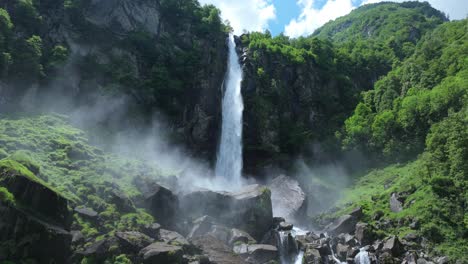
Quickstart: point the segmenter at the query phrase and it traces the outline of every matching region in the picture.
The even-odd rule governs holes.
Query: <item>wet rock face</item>
[[[297,180],[291,178],[284,175],[281,175],[273,180],[268,186],[270,189],[272,194],[273,214],[277,216],[285,217],[287,219],[293,219],[296,217],[300,217],[304,216],[307,212],[307,201],[306,196],[304,192],[297,181]]]
[[[343,215],[325,228],[327,232],[328,232],[333,235],[337,235],[341,233],[350,233],[354,232],[356,223],[358,222],[357,218],[351,215]]]
[[[92,0],[90,5],[86,11],[85,16],[86,20],[96,25],[107,28],[114,32],[119,34],[128,33],[142,29],[154,35],[158,35],[160,28],[160,14],[157,2],[146,0],[141,1],[123,0]]]
[[[255,239],[259,240],[270,228],[272,223],[272,215],[271,194],[268,188],[257,185],[245,186],[241,191],[231,193],[223,192],[217,192],[205,190],[192,192],[185,195],[181,198],[181,211],[187,216],[194,218],[200,217],[206,215],[213,217],[218,222],[228,227],[232,227],[241,229],[252,235]]]

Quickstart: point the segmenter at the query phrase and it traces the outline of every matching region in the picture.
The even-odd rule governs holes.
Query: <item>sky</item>
[[[293,37],[306,36],[311,34],[319,27],[327,22],[336,18],[347,14],[359,6],[370,3],[382,2],[382,0],[198,0],[203,4],[213,4],[221,10],[223,19],[229,20],[234,29],[234,34],[241,34],[245,31],[263,31],[268,29],[274,36],[283,33],[288,36]],[[468,17],[468,0],[427,0],[433,7],[440,10],[449,15],[450,20],[461,19]],[[405,0],[389,0],[393,2],[402,2]]]

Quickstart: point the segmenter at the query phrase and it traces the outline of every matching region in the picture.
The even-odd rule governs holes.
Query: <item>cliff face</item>
[[[103,105],[103,99],[110,102],[117,98],[125,97],[126,106],[110,112],[124,116],[115,123],[112,116],[103,117],[99,122],[116,129],[131,125],[149,123],[155,114],[164,116],[172,129],[174,139],[185,143],[196,152],[208,157],[215,153],[221,114],[220,105],[222,84],[226,67],[227,53],[225,27],[220,20],[218,11],[213,7],[202,7],[195,1],[181,1],[177,2],[149,0],[130,1],[126,0],[92,0],[88,1],[42,1],[26,7],[18,1],[9,1],[0,4],[0,8],[6,9],[14,26],[10,35],[11,45],[5,46],[5,51],[15,54],[14,43],[21,41],[27,42],[34,36],[38,36],[37,77],[30,74],[27,79],[21,76],[22,69],[4,73],[1,80],[8,89],[2,89],[3,97],[8,97],[10,102],[15,105],[15,98],[20,98],[35,86],[37,101],[42,101],[51,95],[64,97],[68,109],[89,105]],[[13,65],[28,63],[20,56],[13,56]],[[53,60],[58,48],[64,54],[59,62]],[[31,12],[27,17],[23,12],[25,8]],[[34,27],[29,25],[34,22],[38,24]]]

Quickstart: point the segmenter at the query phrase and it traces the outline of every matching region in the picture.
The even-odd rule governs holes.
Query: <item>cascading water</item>
[[[369,258],[369,255],[365,248],[361,248],[359,253],[356,255],[354,260],[355,264],[370,264],[371,262]]]
[[[233,35],[229,36],[229,47],[228,70],[226,75],[224,84],[225,86],[224,95],[222,103],[222,130],[215,171],[217,177],[222,177],[235,187],[240,185],[242,169],[242,126],[243,102],[241,92],[242,70],[236,50],[236,46]]]
[[[281,264],[302,264],[303,260],[304,252],[300,250],[294,238],[298,235],[304,235],[308,232],[295,227],[290,231],[278,231],[278,247],[280,258]]]

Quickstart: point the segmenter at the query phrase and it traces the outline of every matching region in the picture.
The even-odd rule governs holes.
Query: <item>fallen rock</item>
[[[390,209],[394,212],[401,212],[399,211],[403,210],[403,205],[401,201],[399,201],[398,196],[396,193],[392,193],[392,194],[390,198]]]
[[[174,231],[172,231],[164,229],[160,229],[160,239],[166,243],[170,245],[174,245],[184,247],[184,248],[188,248],[190,247],[190,243],[180,234]]]
[[[257,185],[251,185],[245,187],[238,192],[231,193],[225,192],[217,192],[206,190],[199,190],[184,195],[181,200],[181,211],[185,213],[187,217],[197,218],[206,215],[213,217],[219,223],[228,227],[232,227],[244,230],[255,238],[260,239],[270,228],[272,224],[272,215],[271,194],[268,188]]]
[[[175,222],[176,213],[179,207],[179,201],[177,196],[170,190],[154,182],[149,182],[147,186],[141,187],[140,191],[142,192],[144,198],[143,205],[158,221],[162,226],[167,227],[172,227]]]
[[[284,175],[281,175],[270,182],[268,186],[271,191],[271,199],[274,206],[273,211],[273,215],[277,216],[281,216],[289,219],[292,218],[304,216],[307,212],[307,201],[306,196],[304,192],[297,181],[291,178]]]
[[[370,244],[374,239],[375,238],[375,234],[373,230],[372,226],[366,223],[360,223],[357,223],[355,229],[355,236],[358,241],[362,246]]]
[[[283,231],[289,231],[293,229],[293,224],[285,222],[281,222],[278,227],[278,230]]]
[[[442,256],[444,257],[440,257],[436,259],[436,263],[439,264],[445,264],[449,263],[449,258],[446,256]]]
[[[118,240],[124,252],[137,253],[142,249],[147,246],[151,244],[154,240],[148,236],[139,232],[134,231],[130,231],[128,232],[117,232],[116,231],[115,236]]]
[[[90,208],[82,207],[76,207],[74,210],[78,215],[86,219],[93,221],[97,220],[98,214],[97,212]]]
[[[84,236],[81,231],[79,231],[75,230],[70,232],[72,236],[72,243],[79,243],[83,242],[85,238],[84,237]]]
[[[119,211],[122,212],[126,213],[130,213],[135,211],[135,208],[133,203],[129,197],[126,194],[119,190],[117,190],[113,189],[110,195],[110,202],[114,203]]]
[[[152,224],[144,226],[142,229],[142,232],[148,236],[152,238],[157,240],[160,239],[160,233],[161,225],[157,223],[152,223]]]
[[[320,264],[324,263],[322,259],[322,257],[318,249],[317,249],[312,245],[306,245],[304,252],[304,259],[305,263],[310,264]]]
[[[358,220],[362,219],[363,215],[364,217],[363,211],[361,207],[358,207],[354,209],[350,212],[349,216],[350,215],[354,217]]]
[[[403,261],[402,264],[417,264],[418,257],[416,253],[412,252],[409,253],[405,256]]]
[[[354,217],[350,215],[343,215],[325,228],[325,231],[333,235],[337,235],[341,233],[350,233],[354,232],[356,223],[357,223],[357,219]]]
[[[399,240],[396,236],[392,236],[386,240],[383,246],[382,251],[391,253],[393,257],[397,257],[401,256],[404,252],[404,250],[403,246]]]
[[[210,262],[211,263],[234,264],[242,264],[247,263],[239,256],[234,254],[233,251],[222,242],[217,239],[211,235],[206,235],[202,236],[199,236],[192,239],[192,243],[202,251],[203,255],[207,256]],[[165,261],[160,263],[166,263]]]
[[[350,247],[347,245],[346,245],[339,243],[336,247],[336,252],[335,252],[338,258],[343,261],[346,261],[348,251]]]
[[[278,252],[277,248],[271,245],[257,244],[253,244],[255,245],[248,245],[248,256],[245,260],[249,263],[268,263],[269,261],[273,261],[278,259]]]
[[[235,229],[235,228],[230,230],[230,234],[229,243],[230,245],[234,245],[239,242],[247,244],[254,244],[256,243],[255,239],[246,232],[242,231],[243,230]]]
[[[139,254],[145,264],[162,263],[172,263],[176,264],[178,263],[182,263],[183,256],[183,252],[182,247],[168,244],[163,242],[156,242],[142,249]]]

